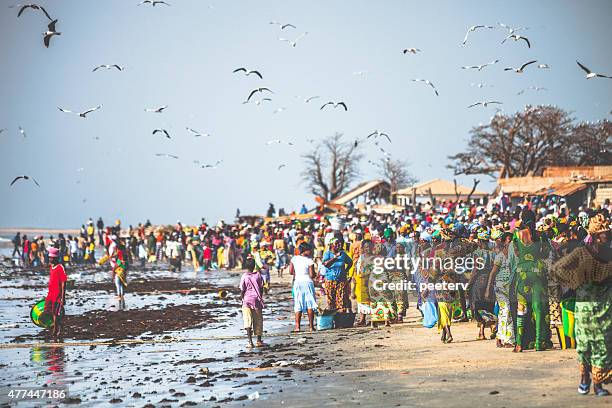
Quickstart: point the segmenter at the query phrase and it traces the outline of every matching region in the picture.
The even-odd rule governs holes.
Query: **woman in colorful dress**
[[[489,280],[489,276],[493,266],[492,252],[489,247],[490,234],[488,230],[483,230],[477,234],[479,246],[473,253],[474,258],[482,261],[482,268],[475,268],[471,273],[467,288],[469,295],[471,309],[473,318],[476,320],[479,328],[478,340],[485,340],[485,327],[490,327],[492,332],[492,338],[495,338],[494,329],[497,323],[492,313],[494,306],[493,293],[487,293],[487,287]]]
[[[354,281],[354,289],[353,294],[354,298],[357,303],[357,314],[358,312],[356,326],[366,326],[366,318],[371,312],[368,282],[374,266],[373,245],[371,241],[365,239],[360,241],[360,255],[355,264],[353,277]]]
[[[351,259],[342,248],[342,242],[335,238],[330,239],[330,249],[326,251],[323,257],[323,264],[326,269],[326,273],[324,286],[329,310],[336,310],[342,313],[347,307],[348,300],[347,285],[347,273],[353,263]]]
[[[578,392],[584,395],[589,393],[592,381],[594,393],[598,396],[606,396],[610,393],[601,386],[612,382],[612,250],[610,246],[611,234],[609,222],[601,213],[590,219],[588,229],[590,244],[576,249],[554,264],[551,272],[562,286],[576,289],[575,322],[576,349],[580,366],[580,373],[581,377]]]
[[[485,297],[488,298],[491,293],[495,293],[495,297],[499,307],[497,328],[496,343],[497,347],[514,348],[515,343],[514,328],[510,307],[509,294],[510,296],[510,286],[512,279],[508,255],[508,248],[512,240],[512,234],[506,232],[501,235],[497,242],[497,252],[493,264],[493,268],[491,272]]]
[[[521,352],[525,349],[534,349],[539,352],[553,347],[550,338],[550,323],[545,259],[549,256],[550,247],[545,237],[538,234],[535,228],[535,213],[528,209],[523,209],[521,214],[520,230],[516,232],[509,250],[509,261],[514,279],[514,296],[516,300],[516,325],[515,337],[517,341],[513,352]]]
[[[385,326],[390,326],[390,321],[397,319],[397,311],[396,306],[393,302],[394,296],[393,292],[385,285],[383,288],[382,283],[390,283],[389,275],[382,264],[375,269],[373,268],[369,278],[368,285],[370,298],[371,316],[371,323],[373,328],[379,323],[384,322]],[[374,243],[373,258],[385,258],[387,254],[385,247],[381,242]]]

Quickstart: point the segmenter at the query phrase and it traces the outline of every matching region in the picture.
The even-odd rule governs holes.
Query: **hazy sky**
[[[473,102],[492,99],[504,101],[504,112],[514,112],[529,104],[554,104],[571,111],[579,120],[598,120],[607,116],[612,108],[612,79],[586,80],[575,62],[576,58],[596,72],[611,74],[612,2],[608,0],[570,1],[286,1],[201,1],[169,0],[171,7],[138,5],[139,0],[39,1],[58,22],[56,27],[63,35],[53,38],[50,49],[43,48],[42,35],[47,23],[42,13],[28,9],[20,18],[7,0],[0,6],[0,127],[9,129],[0,134],[0,192],[2,206],[0,226],[74,227],[90,216],[134,224],[149,217],[153,222],[198,222],[202,215],[212,222],[232,219],[237,207],[245,214],[265,212],[269,201],[288,210],[315,203],[300,180],[301,156],[310,146],[306,139],[320,139],[339,131],[352,141],[378,129],[391,135],[393,145],[383,144],[397,158],[411,162],[411,171],[421,182],[435,177],[453,179],[446,156],[464,149],[470,127],[489,120],[495,108],[465,108]],[[460,46],[469,25],[498,23],[532,27],[523,33],[533,42],[531,50],[522,42],[501,43],[506,30],[480,30],[471,34],[467,47]],[[242,105],[249,92],[260,85],[273,89],[272,103]],[[377,170],[366,162],[381,157],[374,146],[367,146],[362,167],[363,179],[377,178]],[[505,66],[518,66],[532,58],[552,66],[547,70],[529,67],[523,75],[502,71]],[[57,106],[79,111],[101,104],[103,108],[84,119],[57,111]],[[41,183],[40,189],[30,182],[8,187],[14,175],[31,174]],[[318,108],[327,100],[345,101],[350,111]],[[495,59],[502,61],[479,72],[459,69],[464,65],[482,64]],[[259,70],[265,79],[231,73],[238,66]],[[91,71],[98,64],[125,64],[126,71]],[[438,87],[439,98],[426,85],[410,81],[414,78],[428,78]],[[218,158],[224,162],[215,170],[200,169],[192,160],[213,164]],[[294,48],[277,37],[295,38],[305,31],[309,32]],[[269,21],[289,22],[298,28],[281,31]],[[264,145],[268,139],[292,140],[296,145]],[[161,126],[171,132],[172,140],[150,133]],[[143,109],[168,104],[164,114],[146,113]],[[184,127],[210,133],[211,137],[194,138]],[[546,87],[549,91],[528,90],[518,97],[517,92],[530,86]],[[155,157],[155,153],[177,154],[180,160]],[[403,55],[403,48],[418,47],[422,53]],[[294,96],[322,96],[307,104]],[[492,191],[493,185],[483,175],[482,189]],[[469,84],[480,82],[494,86],[480,89]],[[27,133],[25,140],[17,130],[21,125]],[[287,110],[273,114],[281,106]]]

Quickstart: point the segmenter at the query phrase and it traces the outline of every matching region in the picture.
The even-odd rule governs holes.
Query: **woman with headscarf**
[[[352,259],[345,252],[342,247],[342,242],[335,237],[330,239],[330,249],[326,251],[323,257],[323,264],[326,269],[326,273],[324,285],[329,310],[345,311],[347,303],[347,273],[353,263]]]
[[[592,381],[594,393],[598,396],[606,396],[610,393],[601,386],[612,382],[612,261],[611,234],[609,222],[601,213],[590,219],[588,227],[588,244],[573,251],[554,264],[551,273],[562,286],[576,289],[575,322],[576,349],[580,366],[581,379],[578,390],[580,394],[588,394]]]
[[[514,326],[510,309],[509,295],[510,291],[510,284],[512,280],[511,272],[508,257],[508,248],[512,239],[512,234],[505,232],[500,235],[497,241],[497,251],[493,263],[493,268],[489,277],[488,285],[486,290],[485,297],[488,298],[493,292],[499,307],[496,340],[496,346],[499,348],[504,347],[509,348],[513,348],[515,344]]]
[[[360,241],[360,255],[356,262],[354,269],[355,272],[353,276],[355,286],[353,294],[357,303],[357,309],[358,317],[356,326],[366,326],[366,316],[370,315],[371,312],[368,282],[374,266],[373,245],[371,241],[363,239],[365,240]]]
[[[390,323],[397,318],[397,306],[394,302],[394,295],[387,285],[390,281],[389,273],[384,266],[382,261],[372,271],[370,275],[368,285],[370,297],[371,317],[371,323],[374,328],[377,323],[384,322],[385,326],[390,326]],[[380,242],[374,243],[373,258],[384,259],[387,254],[384,244]]]
[[[514,279],[513,287],[516,306],[516,313],[515,317],[516,327],[515,333],[516,341],[514,352],[521,352],[525,349],[545,350],[553,347],[550,339],[548,294],[547,287],[546,269],[544,260],[549,256],[550,246],[545,238],[537,233],[535,226],[535,213],[526,208],[521,211],[520,230],[515,232],[512,243],[509,249],[509,261]]]
[[[490,233],[486,229],[478,232],[478,248],[473,252],[473,256],[480,261],[471,273],[467,288],[469,295],[471,312],[478,325],[479,329],[478,340],[485,340],[485,327],[490,327],[493,333],[497,322],[492,314],[495,302],[492,292],[487,292],[487,287],[489,280],[489,276],[493,265],[492,252],[489,248]]]

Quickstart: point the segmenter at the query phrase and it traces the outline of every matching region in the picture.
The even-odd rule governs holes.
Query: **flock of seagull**
[[[528,27],[512,27],[503,23],[497,23],[498,27],[491,25],[474,25],[469,27],[461,43],[463,47],[467,46],[469,38],[478,31],[493,30],[499,28],[507,30],[507,35],[502,39],[501,44],[505,43],[509,40],[516,42],[522,41],[530,50],[532,46],[530,39],[519,33],[529,29]],[[12,8],[18,8],[17,18],[21,17],[28,10],[37,11],[43,14],[48,20],[47,29],[43,34],[44,47],[49,48],[52,38],[63,34],[56,29],[58,19],[53,19],[44,7],[37,4],[19,4],[8,6]],[[250,91],[243,104],[248,104],[252,102],[257,105],[272,101],[271,96],[275,93],[269,88],[262,85]],[[378,130],[374,130],[363,138],[354,140],[355,147],[364,142],[372,140],[386,160],[390,160],[391,154],[379,145],[379,139],[384,139],[391,143],[391,137],[386,133]],[[234,69],[232,74],[241,74],[247,77],[253,75],[263,81],[264,76],[261,71],[242,66]],[[58,107],[58,110],[64,113],[77,115],[81,118],[86,118],[90,114],[101,109],[101,105],[80,112]],[[592,71],[580,62],[576,61],[577,65],[586,73],[586,79],[603,78],[612,78],[611,76]],[[319,110],[323,110],[328,107],[348,111],[348,105],[343,101],[327,101],[321,105]],[[499,58],[483,64],[463,66],[460,69],[481,71],[499,63]],[[298,44],[309,32],[305,31],[291,39],[278,36],[278,41],[285,42],[295,48]],[[289,32],[297,30],[296,26],[290,23],[272,21],[268,23],[277,27],[282,32]],[[503,71],[511,71],[518,74],[523,74],[526,68],[539,61],[531,60],[518,67],[506,67]],[[92,73],[102,69],[109,70],[114,69],[120,72],[127,68],[118,64],[101,64],[93,68]],[[436,96],[440,95],[434,83],[428,79],[414,78],[411,82],[420,83],[431,88]],[[490,105],[500,105],[504,102],[494,100],[471,103],[467,108],[479,106],[486,108]],[[192,162],[206,169],[216,169],[224,160],[219,160],[211,164],[196,160]],[[168,2],[161,0],[144,0],[136,5],[149,5],[153,7],[157,5],[171,6]],[[39,186],[38,182],[33,177],[26,175],[21,175],[14,178],[10,184],[12,186],[20,180],[31,181]],[[144,112],[161,114],[167,109],[168,105],[146,108]],[[172,139],[170,132],[163,128],[157,128],[152,131],[153,136],[159,134],[168,139]],[[423,52],[420,48],[408,47],[402,50],[403,55],[411,54],[416,55]],[[208,133],[203,133],[186,126],[186,131],[195,137],[212,136]],[[267,141],[265,145],[283,144],[294,146],[293,142],[277,139]],[[305,103],[309,103],[321,97],[317,96],[295,96]],[[155,156],[176,159],[180,158],[176,155],[156,152]],[[473,83],[469,86],[482,88],[491,86],[483,83]],[[549,69],[550,65],[541,63],[535,66],[539,69]],[[526,89],[537,91],[546,90],[546,88],[532,86]],[[19,132],[25,138],[26,134],[24,129],[19,125]],[[281,107],[276,109],[273,113],[280,113],[287,108]],[[278,171],[288,165],[284,163],[277,166]],[[363,71],[352,73],[355,75],[365,75]],[[370,160],[370,164],[379,166],[381,165]],[[527,90],[523,89],[518,94],[519,96]],[[1,133],[8,129],[0,129]],[[311,138],[308,142],[315,143]]]

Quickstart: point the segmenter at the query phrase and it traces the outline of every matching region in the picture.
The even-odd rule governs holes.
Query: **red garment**
[[[49,286],[48,290],[48,294],[46,300],[54,302],[61,302],[61,295],[60,286],[61,282],[67,282],[67,277],[63,265],[59,264],[50,267]]]
[[[211,260],[212,258],[212,252],[210,247],[206,246],[204,249],[203,254],[203,259],[207,260]]]

